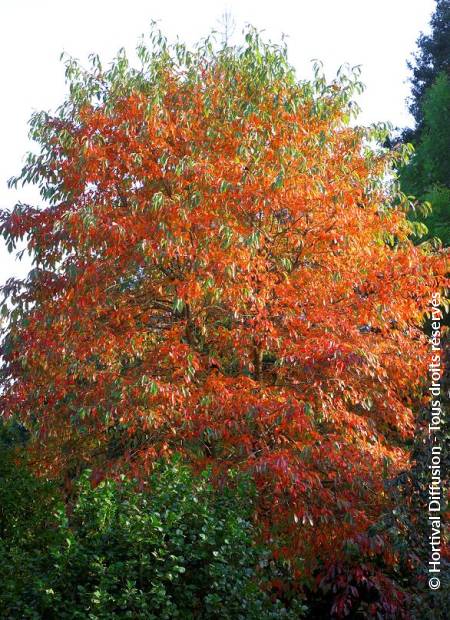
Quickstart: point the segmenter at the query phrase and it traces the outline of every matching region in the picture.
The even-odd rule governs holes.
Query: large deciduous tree
[[[427,340],[420,328],[432,293],[445,287],[445,258],[428,245],[415,246],[410,239],[415,225],[406,219],[407,201],[398,191],[390,170],[398,154],[381,148],[381,131],[352,125],[354,90],[360,88],[357,75],[345,71],[329,84],[318,70],[313,82],[298,82],[282,48],[264,43],[250,30],[243,48],[215,48],[209,39],[193,53],[154,34],[152,47],[138,47],[141,69],[131,69],[123,52],[107,70],[94,58],[87,72],[71,60],[66,62],[71,94],[56,114],[35,114],[30,131],[40,148],[14,182],[37,183],[45,204],[35,207],[22,204],[1,215],[1,232],[12,249],[25,237],[35,265],[25,281],[9,280],[3,288],[10,320],[3,337],[2,413],[18,417],[31,434],[29,445],[41,469],[68,475],[85,466],[136,474],[152,467],[155,457],[176,451],[200,468],[211,463],[217,476],[233,465],[252,472],[260,490],[259,518],[282,551],[309,565],[365,530],[389,504],[382,480],[408,465],[408,443],[413,431],[413,406],[420,401],[427,369]]]

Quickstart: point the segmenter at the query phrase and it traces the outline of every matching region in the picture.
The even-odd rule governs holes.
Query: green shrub
[[[255,535],[251,520],[254,491],[249,481],[240,479],[219,490],[213,487],[207,473],[197,477],[178,461],[159,465],[147,482],[148,489],[139,490],[134,481],[123,478],[118,481],[106,480],[93,489],[89,472],[85,472],[77,484],[77,497],[68,517],[63,505],[57,502],[48,483],[36,480],[33,476],[4,458],[2,462],[0,568],[0,612],[2,618],[63,620],[132,618],[159,619],[239,619],[300,618],[303,613],[302,604],[293,602],[288,610],[261,588],[262,568],[269,565],[267,551],[253,543]]]
[[[61,509],[55,486],[48,482],[35,478],[24,465],[17,462],[15,447],[22,442],[16,426],[0,424],[0,611],[0,618],[39,618],[43,617],[36,609],[40,606],[34,603],[41,598],[45,588],[45,577],[51,572],[52,566],[49,550],[63,543],[62,533],[56,516]]]

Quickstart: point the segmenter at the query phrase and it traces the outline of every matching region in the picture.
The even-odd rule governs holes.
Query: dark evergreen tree
[[[411,82],[412,90],[409,102],[409,109],[416,122],[416,129],[411,131],[408,137],[408,141],[416,141],[422,129],[424,119],[423,110],[423,105],[425,93],[435,81],[438,75],[442,72],[450,76],[450,0],[437,0],[435,11],[430,21],[431,31],[427,36],[422,32],[417,41],[418,50],[414,55],[414,60],[407,64],[412,72]]]
[[[409,163],[400,169],[400,179],[402,191],[409,195],[413,195],[431,204],[432,212],[417,213],[417,218],[425,223],[428,229],[428,238],[438,237],[446,247],[450,245],[450,170],[449,166],[450,138],[450,0],[437,0],[435,11],[431,19],[431,32],[427,35],[421,34],[418,40],[418,50],[414,57],[414,62],[409,64],[412,74],[411,80],[412,90],[409,102],[409,109],[415,120],[415,127],[404,129],[402,136],[402,142],[411,142],[414,146],[415,152]]]

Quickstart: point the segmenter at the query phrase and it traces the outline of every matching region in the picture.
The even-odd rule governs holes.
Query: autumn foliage
[[[432,292],[446,287],[444,256],[429,244],[415,245],[410,237],[421,229],[405,217],[409,204],[399,191],[391,168],[402,154],[383,149],[381,129],[355,126],[353,95],[360,87],[357,74],[345,70],[329,84],[318,69],[312,82],[298,82],[282,48],[265,44],[250,30],[243,48],[217,48],[208,40],[193,53],[154,34],[152,47],[138,47],[141,69],[131,69],[123,53],[105,70],[95,57],[89,70],[67,61],[70,96],[55,115],[36,114],[30,129],[40,148],[14,182],[37,183],[45,204],[35,207],[21,204],[1,215],[1,230],[11,249],[24,237],[35,263],[26,281],[9,280],[3,289],[11,316],[3,338],[2,406],[4,415],[18,416],[33,435],[29,446],[39,470],[69,478],[89,465],[99,475],[127,471],[137,476],[151,469],[157,457],[178,451],[199,470],[210,463],[219,479],[232,466],[251,472],[260,491],[258,518],[278,554],[295,558],[300,570],[313,568],[318,558],[338,554],[343,542],[365,533],[390,503],[383,482],[408,466],[414,407],[421,402],[427,366],[427,340],[421,328]]]

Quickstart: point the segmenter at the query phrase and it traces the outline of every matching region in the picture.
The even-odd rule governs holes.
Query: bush
[[[0,568],[2,618],[39,619],[85,619],[142,618],[149,619],[194,618],[228,619],[300,618],[304,611],[301,604],[292,604],[290,611],[261,588],[262,578],[261,567],[269,565],[266,551],[252,542],[255,535],[250,518],[254,495],[253,488],[248,481],[241,479],[218,491],[211,484],[207,472],[196,478],[179,460],[168,464],[159,464],[147,483],[148,489],[138,490],[134,481],[122,477],[119,481],[105,480],[93,489],[90,472],[86,471],[77,484],[77,497],[71,510],[67,512],[48,483],[37,479],[5,457],[2,461]]]

